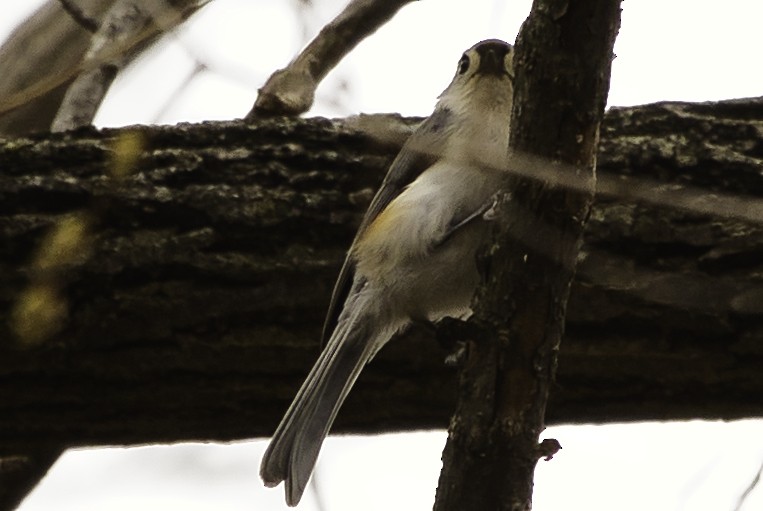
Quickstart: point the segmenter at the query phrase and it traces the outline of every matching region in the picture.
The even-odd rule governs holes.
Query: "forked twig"
[[[185,19],[192,12],[208,2],[204,0],[186,0],[174,3],[165,1],[157,2],[142,0],[117,0],[105,15],[100,25],[93,35],[90,47],[84,58],[83,70],[71,84],[51,125],[51,131],[56,132],[64,131],[87,125],[91,123],[113,80],[128,60],[128,50],[148,38],[155,30],[152,24],[161,31],[169,30]]]

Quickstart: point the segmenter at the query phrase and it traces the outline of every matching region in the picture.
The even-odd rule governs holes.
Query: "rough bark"
[[[558,175],[551,180],[543,173],[515,176],[494,223],[495,237],[481,263],[483,284],[477,291],[470,325],[477,331],[465,337],[464,364],[459,374],[459,399],[449,426],[434,511],[490,509],[512,511],[531,510],[535,465],[540,458],[553,456],[560,447],[554,439],[539,445],[539,436],[545,428],[546,407],[556,373],[558,353],[564,330],[567,303],[585,228],[594,196],[596,151],[609,85],[612,51],[620,22],[620,0],[536,0],[518,35],[515,54],[514,107],[511,118],[510,150],[518,159],[530,154],[542,169],[554,167]],[[509,156],[509,169],[515,161]]]
[[[0,442],[0,456],[50,451],[65,446],[232,439],[270,435],[318,352],[320,328],[333,281],[364,208],[396,149],[378,145],[330,121],[271,119],[249,126],[236,122],[137,128],[146,143],[135,173],[121,179],[105,177],[112,166],[115,141],[125,130],[90,131],[0,141]],[[601,196],[594,208],[568,310],[566,335],[547,416],[548,423],[763,416],[763,347],[762,225]],[[662,104],[610,111],[602,132],[599,171],[699,186],[706,190],[759,197],[763,194],[761,177],[763,105],[760,99],[716,104]],[[446,426],[455,399],[454,372],[442,364],[445,353],[423,328],[388,346],[363,374],[337,420],[335,432],[374,432]],[[54,271],[66,315],[52,338],[35,345],[19,346],[9,325],[19,299],[40,277],[38,248],[53,225],[69,212],[89,211],[89,249]]]

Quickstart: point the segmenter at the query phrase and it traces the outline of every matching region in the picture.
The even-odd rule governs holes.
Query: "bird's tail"
[[[361,292],[350,296],[338,321],[337,326],[319,358],[300,389],[277,429],[265,453],[261,464],[260,475],[267,486],[275,486],[285,480],[286,503],[294,507],[300,500],[317,459],[322,443],[327,435],[340,407],[365,364],[372,358],[376,351],[394,332],[397,328],[388,321],[382,321],[382,316],[366,293]]]

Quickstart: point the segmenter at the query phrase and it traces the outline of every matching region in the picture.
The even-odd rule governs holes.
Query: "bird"
[[[509,174],[506,168],[514,85],[513,46],[499,39],[488,39],[474,45],[462,54],[452,81],[439,97],[432,114],[419,125],[396,156],[362,221],[336,281],[323,331],[323,350],[274,433],[261,462],[260,476],[268,488],[285,482],[285,500],[290,507],[298,505],[317,460],[322,445],[341,406],[363,368],[391,338],[415,322],[435,322],[447,316],[459,318],[469,316],[471,300],[479,281],[476,256],[490,236],[490,215]]]

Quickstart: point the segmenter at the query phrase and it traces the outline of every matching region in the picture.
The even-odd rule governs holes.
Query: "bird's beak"
[[[503,75],[509,75],[504,62],[506,55],[506,49],[505,45],[487,43],[476,49],[480,57],[480,62],[477,74],[502,76]]]

